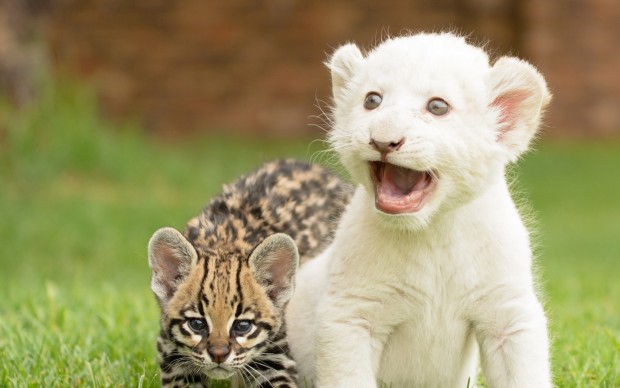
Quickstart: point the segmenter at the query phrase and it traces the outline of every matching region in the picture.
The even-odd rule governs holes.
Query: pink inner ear
[[[290,270],[291,261],[290,254],[285,250],[280,250],[275,253],[275,256],[270,266],[270,270],[272,277],[272,282],[277,290],[278,291],[284,284],[287,280]]]
[[[276,301],[280,292],[287,287],[290,281],[291,269],[291,257],[289,252],[285,249],[281,249],[273,253],[273,257],[268,269],[270,274],[269,284],[271,285],[268,294],[271,300]]]
[[[498,107],[500,110],[498,141],[502,141],[505,134],[515,128],[519,114],[519,108],[522,102],[528,97],[528,93],[524,91],[512,91],[501,95],[494,100],[491,105],[493,107]]]
[[[172,296],[174,291],[171,286],[172,283],[179,274],[179,269],[180,261],[175,254],[174,250],[167,246],[164,245],[157,248],[158,251],[156,256],[158,264],[157,272],[160,272],[158,277],[165,286],[169,297]]]

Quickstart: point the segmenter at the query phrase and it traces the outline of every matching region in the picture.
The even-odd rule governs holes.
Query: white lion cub
[[[314,381],[316,386],[345,388],[376,387],[379,380],[391,387],[464,387],[475,382],[478,358],[489,387],[547,387],[551,385],[546,318],[536,294],[532,273],[532,255],[527,231],[512,200],[505,178],[505,166],[519,157],[537,131],[543,110],[551,98],[544,80],[535,68],[518,58],[502,57],[491,66],[486,52],[449,33],[406,36],[386,40],[364,56],[353,43],[339,48],[330,60],[334,102],[331,144],[359,186],[340,224],[334,242],[325,252],[301,268],[297,282],[298,289],[287,310],[288,339],[303,381]]]

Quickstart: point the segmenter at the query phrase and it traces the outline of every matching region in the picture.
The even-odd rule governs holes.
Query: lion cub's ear
[[[347,84],[354,74],[356,69],[363,62],[363,56],[359,48],[354,44],[346,44],[337,49],[326,64],[326,66],[331,70],[332,86],[332,92],[335,100],[339,100],[343,97]]]
[[[277,233],[268,237],[257,246],[252,253],[249,260],[250,266],[257,281],[266,289],[267,293],[275,306],[281,308],[292,297],[295,286],[295,275],[297,271],[299,260],[298,248],[292,238],[285,234],[281,233]]]
[[[150,240],[148,246],[148,261],[152,271],[151,282],[151,288],[156,296],[161,307],[165,307],[177,289],[179,282],[187,276],[192,268],[197,262],[197,254],[194,248],[184,236],[174,228],[167,227],[157,230]]]
[[[530,142],[537,132],[539,127],[541,118],[545,108],[552,99],[543,76],[529,63],[513,57],[501,57],[491,68],[489,83],[491,100],[490,106],[499,110],[498,129],[497,139],[507,150],[511,161],[516,160],[528,147]]]

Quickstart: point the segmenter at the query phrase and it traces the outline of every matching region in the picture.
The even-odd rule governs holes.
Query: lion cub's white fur
[[[301,268],[297,281],[298,287],[287,312],[289,342],[303,379],[315,381],[318,387],[375,387],[379,380],[393,387],[466,387],[469,379],[475,383],[478,359],[490,387],[546,387],[551,385],[546,318],[535,291],[529,235],[510,196],[505,177],[505,167],[527,149],[539,126],[541,114],[551,97],[542,76],[529,64],[516,58],[502,57],[491,66],[486,52],[451,34],[422,34],[386,40],[364,56],[353,43],[339,48],[330,60],[334,100],[331,144],[359,187],[340,224],[335,241],[324,253]],[[434,174],[438,185],[422,209],[413,213],[390,215],[377,211],[368,162],[380,160],[381,154],[370,144],[370,139],[397,143],[402,137],[405,141],[399,149],[382,156],[393,164]],[[427,110],[428,100],[439,97],[450,105],[449,113],[437,117]],[[378,92],[383,99],[379,107],[368,111],[363,105],[368,92]]]

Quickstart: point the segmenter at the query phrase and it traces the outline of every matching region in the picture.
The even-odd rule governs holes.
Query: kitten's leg
[[[548,352],[549,344],[546,325],[546,318],[542,307],[534,294],[532,290],[524,292],[520,290],[498,291],[505,296],[508,292],[514,296],[493,301],[485,306],[474,325],[481,352],[482,367],[487,382],[490,387],[534,387],[538,388],[551,387],[551,377]]]
[[[251,370],[251,376],[246,377],[246,382],[250,387],[257,388],[269,387],[280,388],[297,388],[296,377],[296,373],[294,361],[289,357],[283,357],[276,358],[272,357],[259,358],[254,360],[247,364],[247,370]]]
[[[208,377],[196,374],[166,375],[163,369],[160,369],[161,377],[161,386],[165,388],[200,388],[209,387]]]

